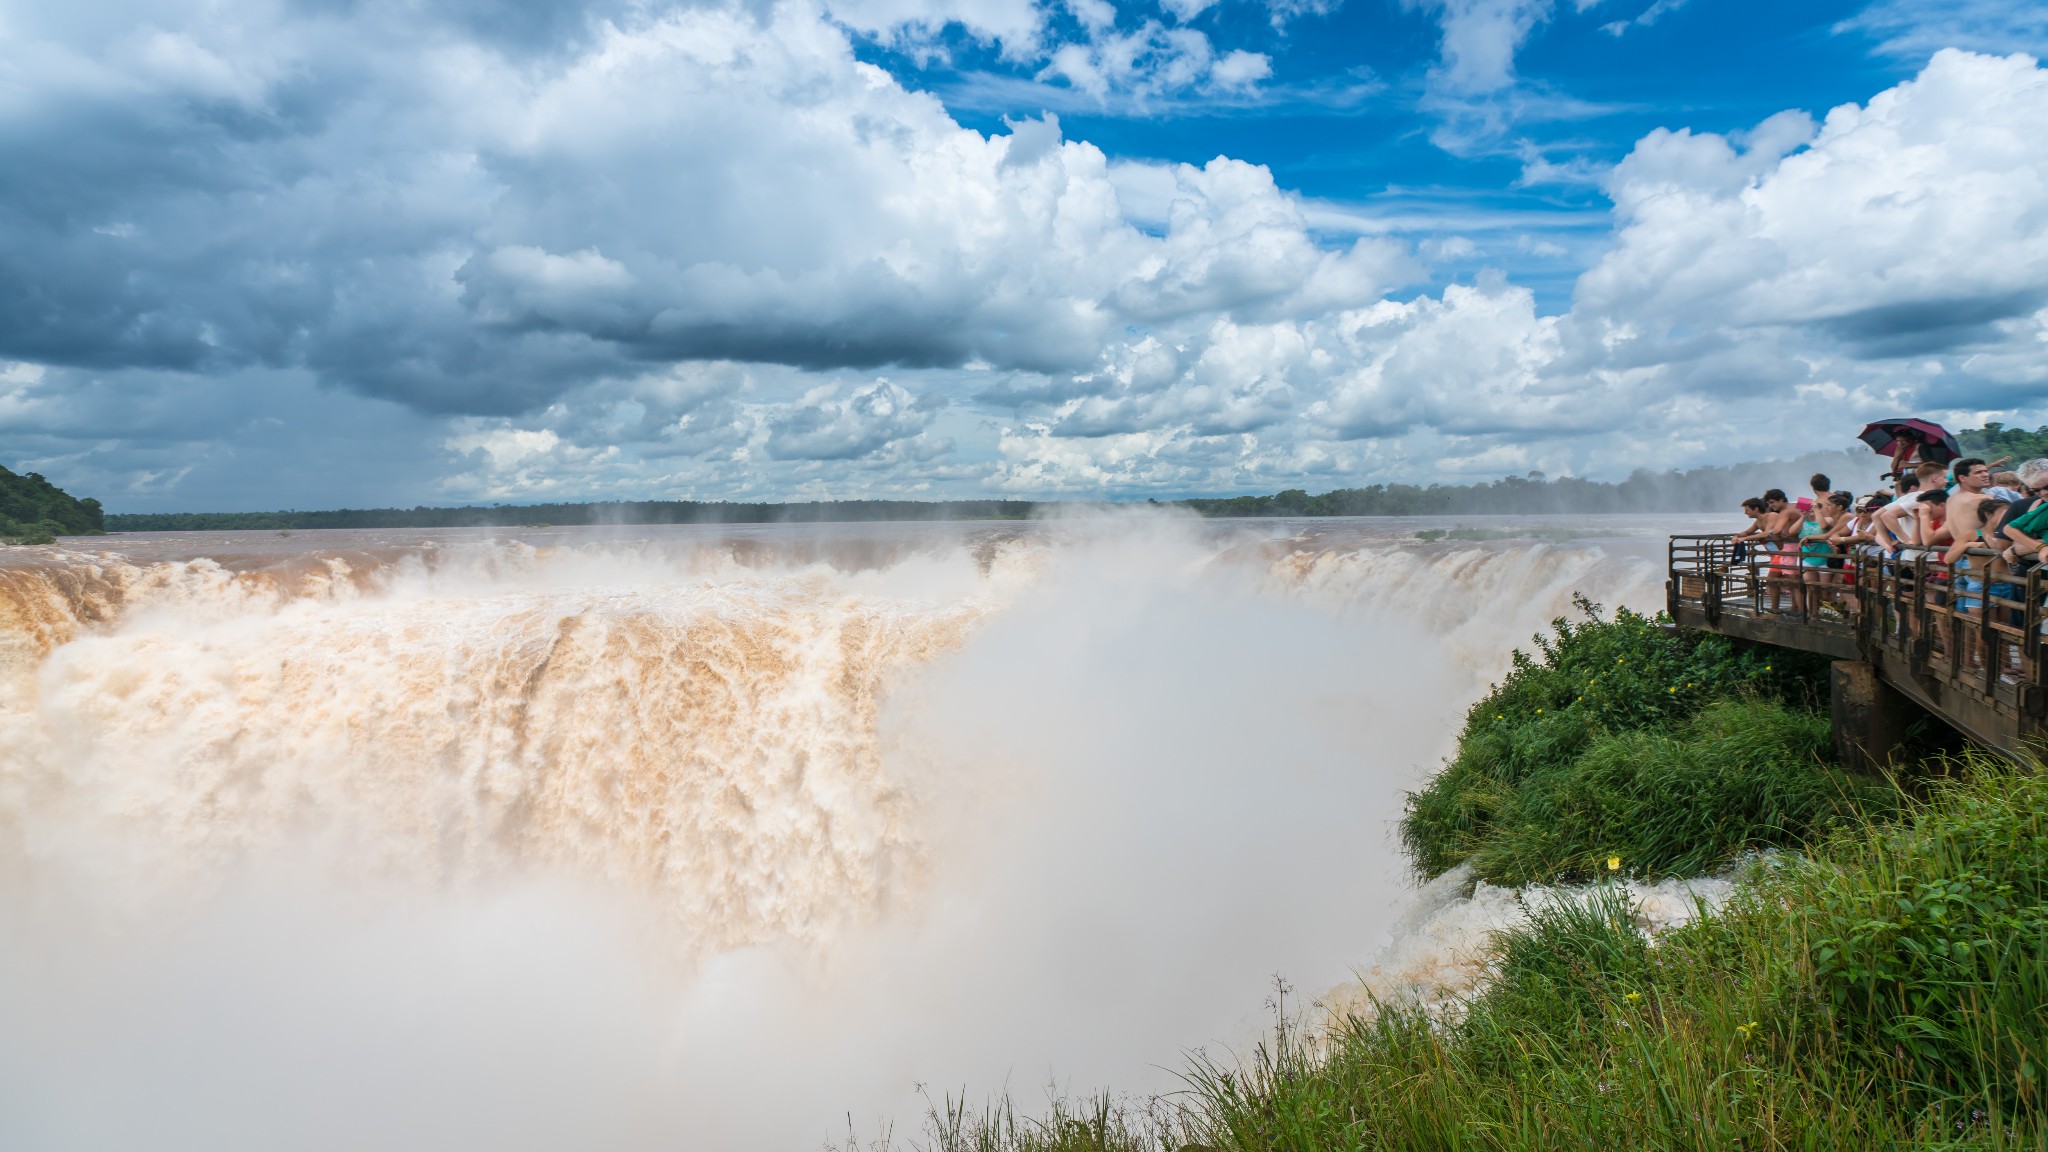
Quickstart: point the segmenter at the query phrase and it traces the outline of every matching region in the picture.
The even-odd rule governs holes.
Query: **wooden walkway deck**
[[[1868,747],[1877,758],[1906,711],[1883,694],[1889,688],[1978,742],[2016,760],[2037,757],[2048,738],[2048,680],[2044,680],[2044,597],[2048,592],[2040,566],[2023,577],[1991,577],[1988,589],[1976,583],[1993,556],[1973,551],[1953,573],[1937,553],[1890,558],[1839,552],[1810,557],[1826,564],[1785,564],[1791,556],[1746,550],[1725,535],[1671,537],[1666,609],[1677,624],[1747,640],[1825,654],[1836,659],[1835,712],[1838,737]]]

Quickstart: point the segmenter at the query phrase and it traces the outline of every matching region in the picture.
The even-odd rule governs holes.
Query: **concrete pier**
[[[1921,709],[1882,679],[1875,665],[1859,660],[1836,660],[1831,665],[1830,688],[1832,724],[1838,760],[1853,770],[1872,771],[1885,768],[1894,761],[1908,724]]]

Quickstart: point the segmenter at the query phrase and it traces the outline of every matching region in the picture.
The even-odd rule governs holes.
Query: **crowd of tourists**
[[[1735,535],[1738,562],[1748,562],[1762,573],[1768,609],[1803,616],[1853,613],[1854,599],[1845,595],[1859,557],[1880,555],[1912,561],[1925,556],[1953,574],[1952,607],[1965,612],[1981,611],[1986,595],[2010,599],[2019,595],[2015,582],[2042,560],[2043,541],[2048,538],[2048,459],[2031,459],[2008,471],[1994,470],[2010,461],[1962,457],[1950,463],[1925,462],[1887,474],[1891,488],[1860,495],[1835,488],[1828,475],[1816,474],[1809,479],[1810,494],[1793,499],[1777,488],[1742,503],[1751,525]]]

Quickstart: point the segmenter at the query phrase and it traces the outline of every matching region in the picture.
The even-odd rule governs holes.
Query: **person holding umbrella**
[[[1916,456],[1921,461],[1945,465],[1962,456],[1962,450],[1955,437],[1940,425],[1915,418],[1897,418],[1872,422],[1859,434],[1859,438],[1878,452],[1891,457],[1892,469],[1884,478],[1889,479],[1903,473]]]

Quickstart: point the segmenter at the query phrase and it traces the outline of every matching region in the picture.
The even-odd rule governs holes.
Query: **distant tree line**
[[[1803,492],[1812,473],[1827,473],[1837,487],[1860,491],[1876,490],[1883,461],[1868,449],[1811,454],[1792,461],[1740,464],[1655,473],[1641,468],[1617,483],[1568,477],[1549,479],[1538,473],[1469,485],[1380,484],[1313,495],[1296,488],[1271,495],[1185,500],[1179,503],[1206,516],[1393,516],[1483,514],[1499,515],[1734,511],[1743,499],[1773,486]]]
[[[113,531],[283,530],[343,528],[425,528],[683,524],[734,524],[956,520],[1020,520],[1030,518],[1040,505],[1029,501],[985,500],[943,501],[853,500],[794,503],[743,503],[679,501],[642,501],[441,508],[430,507],[241,513],[181,513],[113,514],[106,519]]]
[[[2048,457],[2048,426],[2029,431],[2016,428],[2007,428],[1997,422],[1987,422],[1983,428],[1964,430],[1957,434],[1957,439],[1967,455],[1979,457],[1990,460],[2009,456],[2013,465],[2026,460]]]
[[[0,466],[0,538],[22,543],[49,543],[56,535],[84,535],[101,534],[106,530],[101,505],[93,498],[76,499],[36,473],[18,474]]]
[[[737,503],[718,501],[647,501],[225,513],[102,514],[97,500],[75,500],[33,472],[21,477],[0,467],[0,535],[22,539],[102,532],[488,527],[579,525],[727,524],[1028,519],[1044,510],[1102,505],[1006,500],[856,500],[791,503]],[[1167,503],[1209,517],[1280,517],[1730,511],[1743,499],[1771,487],[1803,490],[1811,472],[1827,472],[1840,489],[1875,491],[1884,463],[1874,452],[1860,448],[1816,453],[1790,461],[1736,464],[1657,472],[1641,469],[1617,482],[1545,477],[1540,473],[1469,485],[1379,484],[1313,494],[1298,488],[1267,495],[1187,499]],[[1991,423],[1957,434],[1966,452],[1988,458],[2048,456],[2048,426],[2031,431]]]

